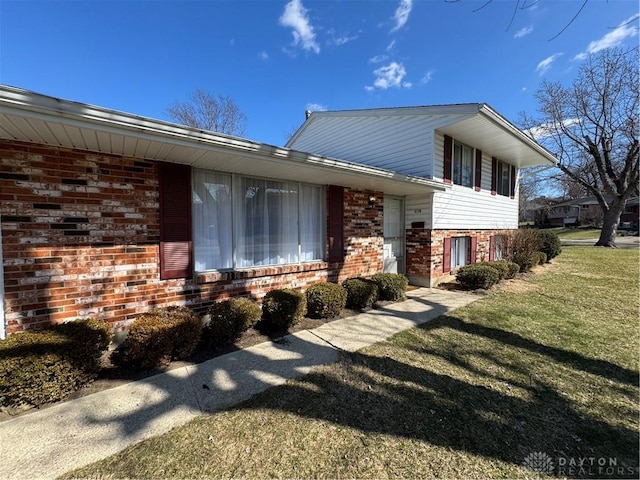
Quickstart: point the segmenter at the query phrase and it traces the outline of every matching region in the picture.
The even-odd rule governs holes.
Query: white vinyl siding
[[[433,198],[433,194],[428,194],[430,195],[411,196],[405,197],[405,218],[406,228],[410,228],[412,223],[417,222],[425,222],[425,228],[431,228],[432,220]]]
[[[455,185],[449,191],[435,193],[433,197],[433,221],[432,228],[437,229],[512,229],[518,227],[518,203],[517,199],[496,195],[491,195],[488,189],[478,192],[468,188]]]
[[[311,127],[292,142],[289,147],[299,150],[378,167],[409,175],[434,178],[434,171],[432,161],[433,153],[439,150],[433,146],[433,130],[458,120],[462,116],[453,114],[428,116],[420,115],[384,115],[368,117],[354,116],[334,116],[315,119]],[[442,176],[442,172],[436,171],[436,175]]]

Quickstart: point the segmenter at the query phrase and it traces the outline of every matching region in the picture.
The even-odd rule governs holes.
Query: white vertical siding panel
[[[518,200],[499,195],[491,195],[489,191],[475,192],[472,188],[453,186],[451,190],[446,192],[439,192],[434,194],[433,217],[433,229],[497,229],[518,228]]]
[[[406,223],[405,228],[410,228],[413,222],[425,222],[425,228],[431,228],[432,222],[433,198],[433,194],[427,194],[429,195],[409,196],[405,198],[405,221]]]

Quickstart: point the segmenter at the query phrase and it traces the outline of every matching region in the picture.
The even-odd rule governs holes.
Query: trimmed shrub
[[[371,280],[377,284],[379,293],[379,300],[399,301],[405,298],[408,283],[408,279],[402,274],[390,273],[380,273],[372,276]]]
[[[505,263],[498,261],[493,261],[491,262],[478,262],[474,265],[483,265],[488,266],[495,269],[499,275],[499,279],[498,281],[502,280],[506,278],[509,272],[509,267]]]
[[[306,313],[307,306],[305,293],[292,289],[275,289],[267,293],[263,299],[262,308],[262,320],[261,324],[268,329],[276,331],[285,331],[300,322]]]
[[[560,238],[558,236],[555,232],[547,230],[539,230],[538,232],[540,237],[542,241],[542,245],[541,252],[545,253],[547,257],[547,262],[559,255],[562,251]]]
[[[378,287],[375,282],[362,278],[352,278],[344,281],[342,285],[347,290],[347,301],[346,306],[351,309],[358,310],[370,310],[378,299]]]
[[[346,289],[340,285],[332,283],[319,283],[310,286],[306,292],[308,317],[313,318],[336,318],[346,306],[347,294]]]
[[[542,252],[536,252],[536,253],[533,258],[534,262],[534,265],[544,265],[547,261],[547,257],[546,253]]]
[[[465,289],[488,289],[499,281],[499,273],[497,269],[487,265],[472,264],[461,267],[456,274],[456,279]]]
[[[520,266],[517,264],[513,262],[506,260],[501,260],[494,262],[497,263],[504,264],[507,268],[507,273],[505,277],[505,279],[513,279],[518,274],[520,270]]]
[[[243,332],[256,325],[260,319],[262,314],[262,310],[259,304],[255,301],[251,299],[242,297],[235,297],[219,302],[214,303],[209,310],[210,321],[203,327],[202,338],[202,343],[209,348],[213,348],[229,344],[236,340],[241,336]]]
[[[188,357],[194,351],[200,340],[202,329],[202,323],[199,316],[186,306],[171,306],[158,309],[139,315],[130,326],[127,338],[111,355],[112,362],[117,365],[141,368],[150,368],[168,365],[172,359],[180,359]]]
[[[100,358],[110,343],[112,334],[108,324],[102,320],[86,319],[52,326],[40,331],[17,333],[0,342],[0,405],[7,406],[31,405],[36,406],[61,399],[95,379],[100,369]]]

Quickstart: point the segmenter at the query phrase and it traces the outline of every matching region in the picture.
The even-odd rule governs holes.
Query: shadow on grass
[[[365,432],[390,435],[422,441],[521,466],[525,458],[533,452],[543,452],[554,458],[613,458],[617,463],[614,478],[638,478],[638,432],[613,425],[580,412],[563,393],[538,381],[524,382],[517,386],[527,391],[524,395],[506,394],[493,388],[491,380],[482,385],[475,385],[444,374],[407,364],[393,358],[372,356],[361,352],[343,353],[337,368],[312,372],[296,384],[289,384],[266,392],[237,407],[244,409],[264,408],[285,411],[301,416],[331,422]],[[469,325],[454,317],[443,316],[434,322],[418,327],[425,329],[454,328],[474,334],[487,335],[505,344],[550,354],[551,358],[581,367],[580,362],[574,357],[525,339],[497,329],[483,329],[476,325]],[[589,476],[606,477],[606,471],[583,470],[572,476]],[[585,359],[587,365],[601,373],[615,370],[612,365],[602,370],[599,363],[591,364]],[[474,366],[459,361],[458,366],[474,371]],[[623,373],[623,381],[633,382]],[[636,412],[626,412],[633,416]]]

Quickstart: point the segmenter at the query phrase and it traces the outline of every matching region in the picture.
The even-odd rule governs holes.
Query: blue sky
[[[638,45],[638,0],[492,0],[369,0],[141,1],[64,1],[0,0],[0,82],[53,96],[169,121],[165,109],[176,100],[184,100],[196,88],[232,97],[248,118],[246,138],[281,146],[304,119],[304,110],[333,110],[472,102],[486,102],[516,124],[519,112],[536,113],[535,91],[544,79],[570,84],[585,54],[614,46],[629,48]]]

